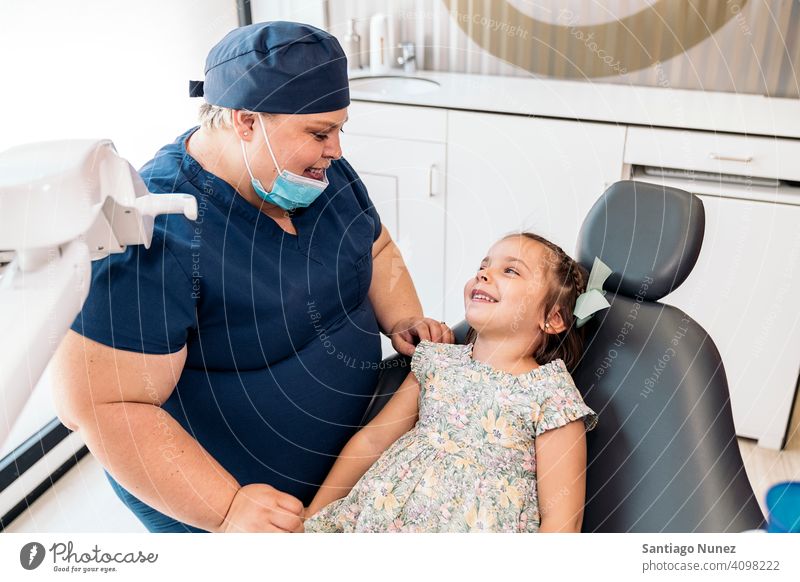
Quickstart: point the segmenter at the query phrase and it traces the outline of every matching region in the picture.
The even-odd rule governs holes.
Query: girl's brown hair
[[[545,322],[558,309],[566,327],[564,331],[558,334],[542,333],[540,341],[532,354],[537,363],[544,364],[559,358],[563,360],[568,370],[572,371],[579,362],[582,355],[585,338],[585,328],[575,327],[576,319],[573,313],[577,298],[585,290],[588,279],[588,271],[564,252],[559,246],[540,236],[529,232],[508,234],[504,239],[517,236],[538,242],[543,245],[550,251],[547,263],[549,274],[548,279],[550,288],[545,296],[544,303]],[[470,327],[466,339],[467,343],[474,342],[478,333]]]

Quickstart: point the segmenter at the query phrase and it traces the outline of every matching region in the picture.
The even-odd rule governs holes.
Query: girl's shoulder
[[[530,371],[519,374],[514,374],[510,372],[499,370],[484,362],[472,360],[468,349],[467,354],[472,367],[481,372],[485,378],[493,378],[507,384],[512,382],[517,383],[523,387],[530,387],[534,389],[541,389],[549,386],[573,381],[562,359],[555,359],[548,363],[540,365]]]
[[[533,380],[546,380],[552,382],[564,381],[565,380],[572,381],[572,378],[566,366],[565,362],[561,359],[557,358],[530,371],[528,374]]]
[[[598,422],[598,415],[584,402],[582,394],[576,385],[564,362],[559,358],[544,366],[541,366],[532,372],[541,371],[530,384],[535,402],[535,437],[548,430],[560,427],[582,417],[587,431],[595,428]]]
[[[455,355],[462,355],[468,351],[469,345],[443,343],[439,343],[428,340],[421,340],[416,347],[416,349],[429,354],[442,354],[450,356]]]
[[[422,340],[416,347],[411,363],[411,369],[420,380],[429,373],[439,369],[454,366],[463,365],[468,354],[469,346],[454,344],[438,343],[427,340]]]
[[[559,358],[543,364],[527,373],[519,376],[520,383],[535,389],[544,391],[568,388],[576,388],[574,381],[563,360]]]

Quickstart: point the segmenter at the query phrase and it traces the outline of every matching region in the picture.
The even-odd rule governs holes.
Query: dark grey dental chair
[[[684,191],[640,182],[624,181],[611,185],[589,212],[579,234],[576,259],[589,270],[596,255],[614,271],[604,285],[611,307],[596,314],[587,324],[586,353],[572,374],[588,405],[599,413],[599,425],[587,435],[588,449],[587,491],[583,528],[584,532],[738,532],[765,526],[763,516],[746,475],[734,431],[726,375],[716,346],[704,329],[679,309],[657,302],[683,282],[695,265],[703,241],[705,217],[701,199]],[[376,393],[363,421],[368,422],[378,412],[408,373],[408,359],[396,356],[385,363]],[[456,327],[457,341],[463,342],[467,329],[464,321]]]

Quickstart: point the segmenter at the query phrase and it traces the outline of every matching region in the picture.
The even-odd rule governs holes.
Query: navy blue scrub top
[[[113,348],[151,354],[168,354],[187,346],[187,361],[175,390],[163,406],[240,484],[264,483],[295,496],[308,505],[346,442],[354,434],[375,389],[381,346],[375,314],[367,296],[372,274],[372,245],[381,232],[381,221],[358,175],[344,159],[334,161],[327,172],[330,185],[312,205],[293,214],[297,236],[290,234],[235,192],[229,184],[203,169],[186,151],[185,143],[193,128],[159,151],[139,172],[151,193],[191,193],[197,198],[199,212],[196,222],[179,215],[157,217],[150,250],[137,245],[92,264],[92,290],[72,330]],[[137,513],[154,512],[138,500],[125,500]],[[179,455],[166,433],[162,447],[165,455]]]

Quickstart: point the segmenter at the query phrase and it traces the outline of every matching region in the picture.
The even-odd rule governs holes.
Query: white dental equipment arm
[[[0,153],[0,408],[0,441],[2,445],[45,368],[88,296],[91,279],[91,261],[124,251],[127,245],[143,244],[148,248],[151,242],[155,215],[181,213],[191,220],[197,219],[197,200],[189,194],[150,194],[136,170],[118,154],[110,140],[66,140],[22,145]]]

